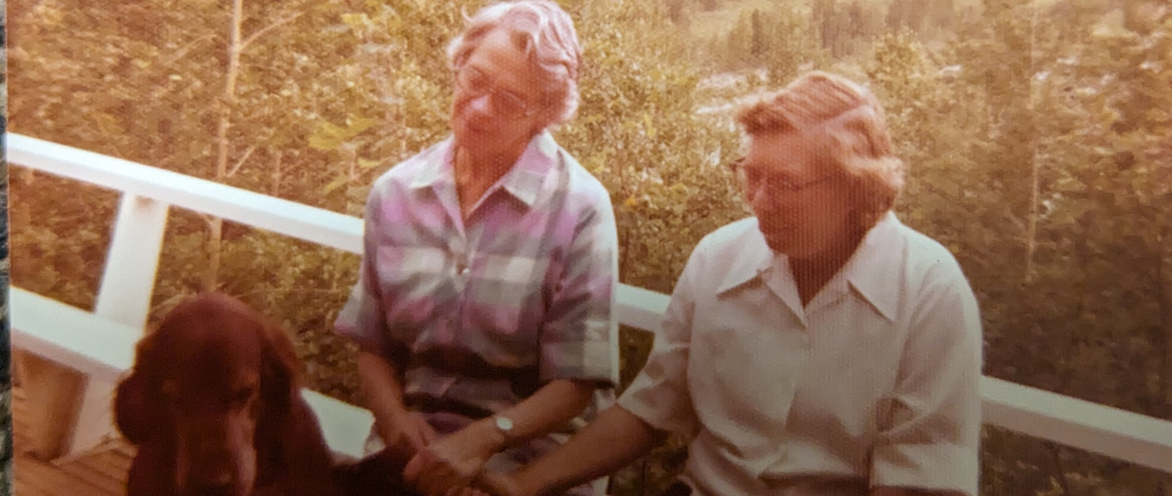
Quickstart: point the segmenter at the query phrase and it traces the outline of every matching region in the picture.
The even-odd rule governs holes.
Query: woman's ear
[[[170,425],[168,414],[164,405],[161,388],[161,372],[156,355],[157,339],[154,333],[142,337],[137,346],[134,367],[130,374],[122,379],[115,390],[113,406],[116,427],[129,442],[136,445],[143,443]]]

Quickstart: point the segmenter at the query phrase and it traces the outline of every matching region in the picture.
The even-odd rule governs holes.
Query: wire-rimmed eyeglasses
[[[749,194],[756,194],[763,184],[770,189],[793,193],[799,192],[815,185],[828,181],[837,176],[829,174],[803,182],[796,182],[787,177],[779,175],[767,175],[754,167],[746,166],[746,157],[739,157],[729,165],[741,187]]]
[[[454,75],[457,86],[474,97],[479,97],[485,94],[489,94],[494,113],[501,116],[512,118],[527,117],[533,115],[536,111],[523,98],[512,92],[496,88],[493,81],[483,72],[471,66],[465,65]]]

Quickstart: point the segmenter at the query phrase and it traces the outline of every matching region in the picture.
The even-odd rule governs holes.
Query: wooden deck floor
[[[122,441],[114,441],[86,456],[63,464],[42,461],[22,452],[23,439],[22,434],[35,419],[30,418],[27,410],[24,391],[19,387],[13,387],[13,407],[15,496],[123,496],[126,474],[135,450]]]

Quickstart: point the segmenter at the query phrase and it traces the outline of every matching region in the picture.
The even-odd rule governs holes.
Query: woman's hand
[[[459,489],[448,493],[449,496],[532,496],[534,495],[523,492],[515,480],[508,474],[495,472],[483,471],[475,479],[472,486]]]
[[[505,436],[489,421],[478,421],[457,432],[442,438],[416,453],[404,469],[403,478],[421,493],[434,496],[444,496],[452,494],[460,494],[461,488],[467,488],[480,472],[487,460],[504,446]]]
[[[458,494],[462,488],[469,487],[487,460],[505,446],[506,438],[491,419],[482,419],[457,432],[442,438],[426,449],[419,452],[407,465],[403,473],[404,479],[422,493],[433,496],[438,495]],[[500,414],[507,416],[514,424],[509,435],[509,442],[522,443],[545,434],[569,421],[589,404],[595,386],[594,382],[565,379],[556,379],[546,384],[534,394]]]
[[[396,451],[414,453],[431,444],[438,436],[421,414],[407,410],[404,406],[401,397],[402,390],[394,366],[382,356],[360,350],[358,358],[358,370],[361,388],[366,397],[367,407],[375,417],[375,425],[384,444],[389,448],[395,448]]]
[[[384,442],[390,447],[405,448],[409,449],[411,453],[418,453],[434,443],[438,436],[433,428],[428,423],[423,415],[417,412],[405,411],[397,415],[393,416],[389,424],[382,429]]]
[[[479,492],[468,491],[462,494],[462,496],[477,496],[481,494],[488,494],[492,496],[533,496],[529,493],[525,492],[514,478],[509,474],[490,471],[484,471],[478,476],[474,482],[474,487],[478,488]]]

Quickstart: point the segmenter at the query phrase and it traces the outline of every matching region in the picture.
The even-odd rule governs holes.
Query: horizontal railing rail
[[[61,363],[92,378],[107,381],[117,381],[131,370],[139,331],[109,320],[95,314],[19,288],[10,290],[12,346]],[[355,459],[363,457],[367,433],[373,424],[373,416],[367,411],[309,389],[302,389],[302,396],[319,418],[319,423],[328,444],[334,452]],[[37,395],[36,390],[25,394]]]
[[[15,165],[73,179],[173,206],[220,217],[240,223],[353,253],[361,252],[363,222],[358,218],[132,162],[26,136],[9,133],[7,137],[8,160]],[[1172,474],[1172,422],[986,376],[981,383],[983,422],[1026,435],[1048,440]],[[623,325],[655,332],[669,300],[667,295],[624,284],[618,291],[618,318]]]

